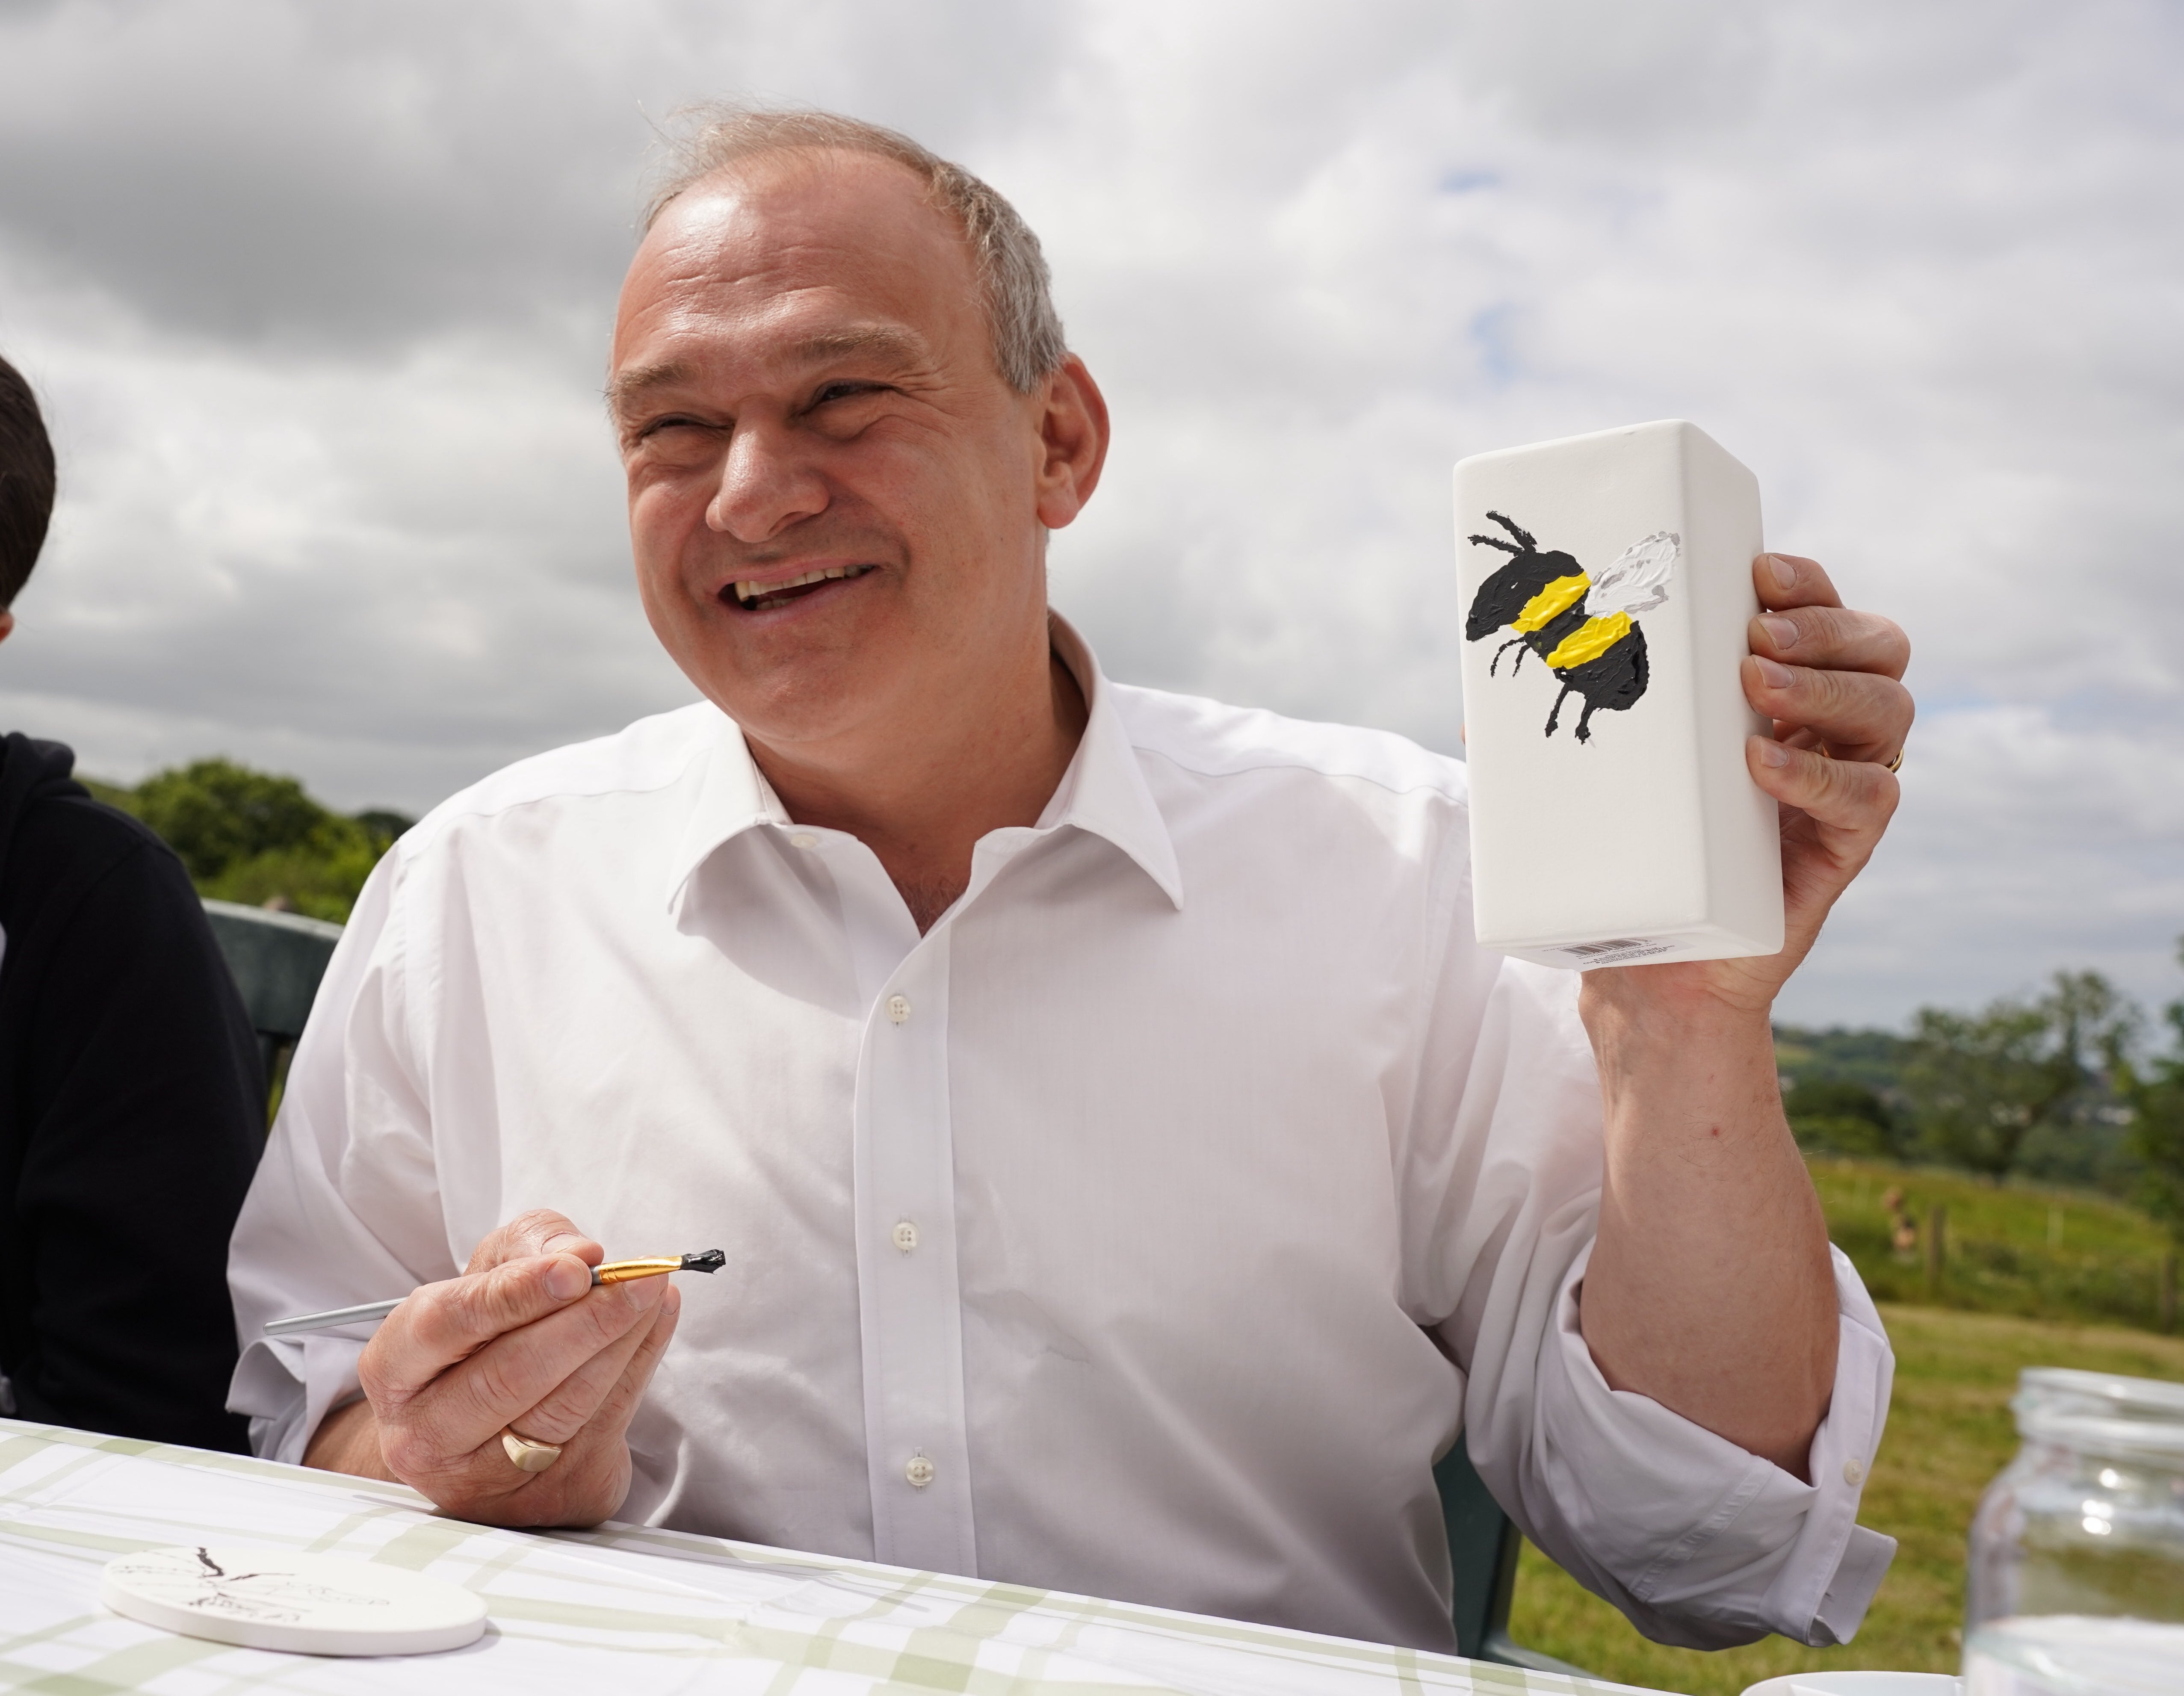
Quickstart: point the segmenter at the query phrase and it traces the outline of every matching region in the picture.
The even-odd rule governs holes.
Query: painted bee
[[[1482,583],[1467,616],[1466,640],[1474,643],[1507,628],[1516,634],[1496,650],[1489,667],[1495,676],[1501,653],[1517,647],[1514,677],[1527,649],[1538,655],[1562,684],[1543,734],[1552,736],[1564,699],[1576,692],[1585,703],[1575,732],[1579,742],[1590,740],[1589,719],[1597,710],[1627,711],[1646,690],[1648,675],[1646,639],[1632,615],[1658,607],[1667,600],[1669,575],[1680,554],[1680,538],[1674,533],[1658,532],[1631,545],[1596,575],[1589,576],[1573,556],[1562,551],[1540,552],[1535,537],[1498,511],[1486,514],[1516,538],[1515,542],[1477,533],[1468,539],[1514,555]]]

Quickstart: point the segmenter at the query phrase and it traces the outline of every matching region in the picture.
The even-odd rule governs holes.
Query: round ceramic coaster
[[[119,1556],[103,1568],[100,1598],[109,1609],[136,1621],[186,1635],[254,1648],[337,1656],[398,1655],[450,1649],[471,1643],[485,1631],[486,1609],[482,1598],[458,1586],[398,1568],[332,1556],[222,1546],[166,1548]]]

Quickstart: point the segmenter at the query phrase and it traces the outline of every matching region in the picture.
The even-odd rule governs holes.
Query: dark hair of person
[[[47,534],[56,491],[56,466],[53,449],[35,395],[21,374],[3,358],[0,358],[0,610],[9,606],[30,575]]]

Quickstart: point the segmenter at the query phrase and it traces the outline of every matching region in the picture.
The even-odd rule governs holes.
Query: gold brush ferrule
[[[694,1271],[710,1274],[720,1270],[725,1264],[725,1252],[717,1249],[676,1256],[655,1256],[604,1263],[592,1271],[592,1283],[596,1286],[666,1275],[678,1271]]]
[[[682,1256],[666,1256],[634,1258],[605,1263],[593,1269],[592,1280],[596,1286],[666,1275],[682,1269]]]

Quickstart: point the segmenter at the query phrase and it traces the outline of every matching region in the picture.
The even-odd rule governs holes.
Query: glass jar
[[[2173,1696],[2184,1688],[2184,1626],[2109,1617],[2059,1615],[2024,1617],[1992,1621],[1975,1630],[1967,1638],[1961,1696]]]
[[[1968,1696],[2184,1690],[2184,1385],[2064,1369],[2026,1369],[2012,1403],[2022,1446],[1984,1495],[1971,1529],[1964,1670]]]

